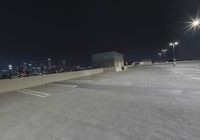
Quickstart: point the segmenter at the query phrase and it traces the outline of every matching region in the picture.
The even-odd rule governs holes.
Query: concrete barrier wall
[[[128,68],[131,68],[135,65],[127,65],[129,66],[125,66]]]
[[[104,70],[102,71],[107,72],[116,72],[116,68],[114,67],[107,67],[102,69]]]
[[[10,80],[8,79],[4,80],[0,80],[0,93],[7,92],[20,89],[36,86],[53,82],[61,81],[70,79],[82,77],[91,75],[101,73],[103,72],[103,69],[91,69],[93,70],[88,70],[73,72],[69,72],[56,74],[52,74],[39,76],[26,77],[18,78]]]
[[[128,68],[128,66],[124,66],[123,68],[121,67],[109,67],[103,68],[103,71],[106,72],[119,72],[125,70],[129,69]]]

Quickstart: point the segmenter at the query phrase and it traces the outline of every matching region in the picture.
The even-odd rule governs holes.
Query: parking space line
[[[65,87],[76,88],[78,87],[78,85],[74,85],[64,84],[56,84],[53,83],[49,84],[49,85],[61,87]]]
[[[190,74],[189,74],[182,72],[178,71],[174,71],[175,73],[183,75],[189,78],[192,78],[194,80],[198,80],[199,82],[200,78],[200,77],[196,77]]]
[[[26,94],[32,95],[44,98],[44,97],[48,97],[46,96],[33,93],[20,90],[16,90],[21,93]]]
[[[46,96],[50,96],[51,94],[48,93],[35,91],[26,89],[21,89],[24,91],[33,93],[42,95]]]

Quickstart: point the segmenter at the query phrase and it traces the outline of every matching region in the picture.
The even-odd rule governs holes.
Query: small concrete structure
[[[113,51],[112,52],[108,52],[92,55],[93,66],[96,68],[104,68],[105,71],[120,71],[124,69],[124,56],[121,54],[117,52]]]

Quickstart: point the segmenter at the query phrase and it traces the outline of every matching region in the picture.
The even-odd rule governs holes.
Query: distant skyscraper
[[[23,62],[23,70],[26,71],[28,70],[28,67],[26,62]]]
[[[48,58],[48,70],[51,70],[52,69],[52,65],[51,58]]]

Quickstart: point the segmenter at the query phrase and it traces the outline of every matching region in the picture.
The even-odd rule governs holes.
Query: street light
[[[48,61],[51,61],[51,58],[48,58]]]
[[[194,20],[192,24],[193,27],[198,27],[200,24],[200,20],[198,19],[196,20]]]
[[[162,53],[158,53],[159,57],[159,62],[161,62],[161,59]]]
[[[186,23],[188,23],[188,26],[187,26],[189,30],[193,30],[194,31],[199,28],[200,28],[200,19],[198,15],[196,18],[191,18],[191,21]]]
[[[9,77],[11,81],[12,78],[12,73],[13,67],[10,63],[8,66],[9,72]]]
[[[194,32],[198,29],[200,29],[200,19],[198,14],[196,17],[197,18],[191,18],[190,22],[186,22],[189,24],[187,26],[188,30],[192,30]],[[200,64],[199,65],[200,67]]]
[[[12,70],[13,68],[11,64],[9,64],[8,67],[9,70]]]
[[[164,57],[166,57],[166,52],[167,52],[167,49],[164,49],[162,51],[164,55]],[[164,58],[165,59],[165,58]],[[164,60],[165,61],[165,60]]]
[[[178,42],[171,42],[173,43],[169,43],[169,47],[170,45],[173,49],[173,66],[177,65],[176,64],[176,60],[175,51],[175,47],[180,43]]]

